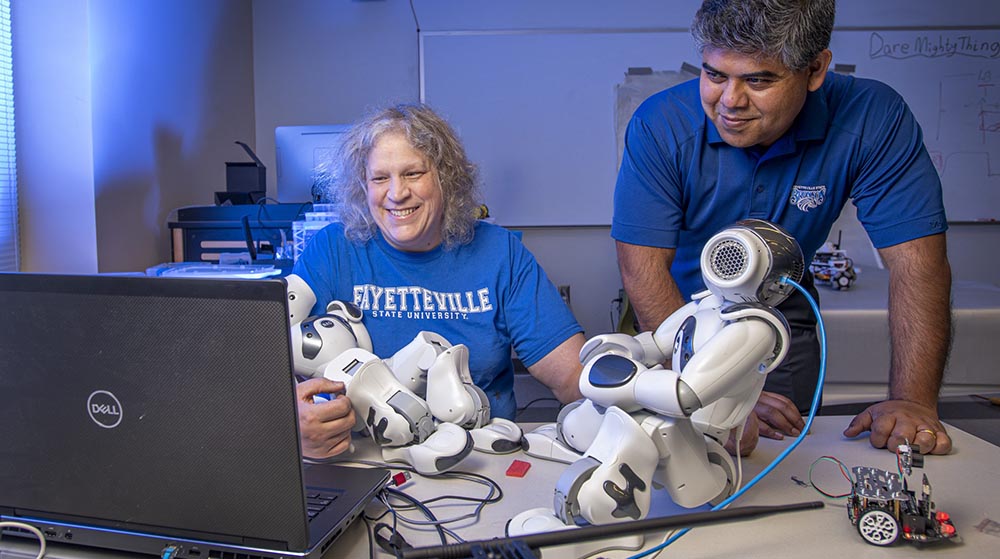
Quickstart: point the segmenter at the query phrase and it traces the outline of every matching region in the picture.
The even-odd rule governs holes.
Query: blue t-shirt
[[[882,248],[947,230],[940,180],[922,140],[921,129],[900,95],[881,82],[828,73],[821,89],[809,93],[803,109],[789,130],[763,153],[726,144],[702,108],[697,78],[651,96],[636,110],[627,129],[623,157],[615,191],[612,237],[625,243],[677,249],[671,272],[685,298],[704,288],[699,268],[700,251],[711,236],[739,219],[760,218],[781,224],[798,240],[807,263],[826,239],[848,198],[857,206],[858,216],[876,248]]]
[[[322,314],[330,300],[351,301],[362,309],[375,354],[386,359],[410,342],[422,330],[437,332],[453,344],[468,345],[472,379],[490,399],[492,417],[514,418],[516,407],[513,389],[514,372],[511,351],[512,346],[525,366],[533,365],[574,334],[583,331],[541,267],[515,234],[498,226],[477,221],[473,242],[447,250],[440,247],[428,252],[402,252],[389,245],[379,233],[367,243],[355,243],[345,238],[342,224],[329,225],[313,237],[292,270],[309,284],[318,298],[312,314]]]

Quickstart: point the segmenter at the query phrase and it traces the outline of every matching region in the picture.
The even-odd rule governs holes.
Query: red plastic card
[[[531,463],[515,459],[505,472],[508,477],[517,477],[519,478],[524,477],[527,472],[530,469]]]

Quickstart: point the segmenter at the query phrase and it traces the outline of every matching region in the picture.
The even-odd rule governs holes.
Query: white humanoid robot
[[[433,475],[455,468],[473,449],[496,454],[512,452],[521,448],[522,432],[514,422],[500,418],[490,419],[490,406],[485,393],[473,383],[468,367],[468,348],[463,345],[453,345],[440,335],[422,331],[410,343],[388,359],[381,359],[372,353],[372,342],[362,320],[362,313],[355,305],[339,301],[330,302],[324,315],[308,316],[317,299],[311,289],[298,275],[286,276],[294,369],[297,374],[309,377],[323,377],[344,383],[357,419],[354,431],[366,431],[381,448],[384,460],[408,463],[422,474]]]
[[[548,425],[526,435],[528,454],[570,463],[555,488],[554,511],[536,508],[511,519],[510,536],[588,523],[601,524],[644,518],[649,513],[652,485],[663,486],[676,504],[689,508],[722,501],[736,490],[733,461],[722,446],[732,429],[741,429],[759,396],[767,373],[778,366],[788,351],[789,329],[784,317],[773,308],[794,289],[784,279],[801,280],[804,260],[797,242],[780,227],[761,220],[742,220],[718,233],[707,242],[701,256],[702,275],[708,289],[668,317],[654,332],[644,332],[634,337],[623,334],[606,334],[590,339],[582,349],[580,387],[585,399],[564,409],[555,425]]]

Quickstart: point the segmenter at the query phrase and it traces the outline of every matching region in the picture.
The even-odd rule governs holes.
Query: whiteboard
[[[1000,220],[1000,29],[937,30],[835,31],[831,43],[834,64],[855,65],[854,75],[877,79],[890,85],[903,96],[922,127],[925,143],[942,181],[946,210],[949,221],[985,221]]]
[[[507,226],[609,225],[619,156],[615,129],[616,87],[622,84],[629,67],[647,67],[657,71],[676,71],[686,62],[699,67],[701,59],[686,28],[639,31],[445,31],[424,33],[421,37],[421,97],[454,125],[474,162],[480,166],[486,203],[497,223]],[[925,142],[942,179],[949,221],[1000,220],[1000,29],[900,30],[835,30],[831,45],[835,64],[854,65],[854,75],[882,80],[902,93],[924,130]]]
[[[701,64],[687,31],[669,32],[600,32],[446,33],[423,36],[423,100],[449,120],[459,133],[471,160],[479,165],[487,205],[496,222],[505,226],[610,225],[618,159],[615,123],[615,87],[622,82],[629,67],[643,66],[659,69],[678,69],[684,61]]]

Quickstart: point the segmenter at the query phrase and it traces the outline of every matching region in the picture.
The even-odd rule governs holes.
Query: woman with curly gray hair
[[[477,167],[467,159],[464,148],[450,125],[425,105],[396,105],[371,114],[359,122],[345,135],[339,154],[339,167],[335,178],[331,180],[332,197],[335,201],[347,236],[353,240],[365,241],[372,238],[377,228],[377,211],[369,206],[367,167],[369,158],[378,140],[388,133],[400,133],[414,149],[425,157],[437,176],[444,209],[441,232],[445,248],[469,242],[473,236],[476,208],[480,206]]]
[[[465,344],[469,350],[469,367],[473,382],[486,393],[493,417],[514,418],[512,347],[531,374],[548,387],[565,404],[581,397],[577,381],[582,367],[578,358],[584,339],[579,325],[538,263],[513,232],[475,218],[479,206],[477,173],[452,127],[425,104],[404,104],[381,109],[362,119],[349,130],[330,174],[329,191],[340,219],[313,236],[294,267],[294,273],[305,280],[318,298],[312,313],[321,315],[330,301],[351,301],[361,309],[376,355],[387,359],[424,331],[436,332],[453,344]],[[307,413],[300,413],[300,424],[307,455],[322,458],[344,450],[343,398],[311,405]],[[313,394],[330,391],[329,381],[317,379],[299,385],[300,400],[311,403]]]

